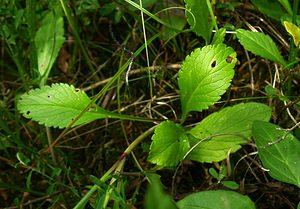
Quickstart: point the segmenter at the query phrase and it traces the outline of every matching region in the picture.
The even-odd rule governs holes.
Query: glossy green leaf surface
[[[196,33],[199,36],[203,37],[206,42],[207,43],[211,42],[210,41],[212,30],[212,25],[209,16],[209,12],[206,0],[185,0],[186,5],[185,6],[194,16],[194,17],[188,12],[186,12],[187,20],[191,27],[193,27],[192,31]]]
[[[91,100],[86,94],[86,93],[78,89],[71,85],[61,83],[59,84],[52,84],[52,86],[44,86],[38,89],[31,90],[28,93],[21,96],[17,106],[19,111],[23,114],[24,117],[31,119],[49,127],[55,127],[64,128],[73,120],[90,104]],[[75,122],[74,126],[90,122],[97,119],[109,117],[110,113],[95,104],[93,104],[86,113]]]
[[[164,121],[155,129],[155,133],[152,137],[152,142],[150,147],[150,151],[148,161],[155,164],[166,167],[173,167],[177,165],[183,158],[183,157],[189,148],[189,141],[187,136],[184,130],[180,125],[175,123],[171,121]]]
[[[178,202],[177,203],[179,209],[234,209],[255,209],[255,205],[248,196],[242,195],[236,192],[230,191],[220,190],[216,190],[218,191],[205,191],[191,194]]]
[[[242,103],[231,107],[227,107],[218,112],[212,114],[205,118],[197,125],[188,132],[193,136],[190,139],[191,147],[200,141],[200,142],[190,153],[187,158],[195,161],[211,163],[212,162],[218,162],[226,158],[228,152],[233,153],[240,149],[241,145],[247,141],[251,134],[253,122],[256,120],[269,121],[271,114],[271,108],[263,104],[251,102],[252,103]],[[213,135],[218,135],[204,141],[201,140]]]
[[[253,53],[254,54],[278,63],[283,65],[284,66],[286,65],[285,61],[281,55],[273,40],[269,36],[259,32],[254,32],[242,29],[238,29],[236,32],[237,38],[238,36],[239,41],[243,46],[245,49]]]
[[[211,45],[196,49],[185,59],[179,72],[179,76],[178,80],[182,107],[182,120],[185,120],[189,112],[194,111],[201,111],[206,109],[220,99],[221,95],[225,93],[226,89],[230,86],[230,83],[234,75],[234,67],[237,60],[235,51],[231,48],[223,44]]]
[[[269,175],[275,179],[284,182],[296,185],[300,188],[300,141],[295,137],[291,134],[288,134],[284,131],[280,130],[279,126],[269,123],[261,121],[255,121],[253,127],[253,135],[255,143],[258,147],[258,151],[259,157],[262,162],[264,168],[269,170]],[[271,143],[272,145],[268,144]]]
[[[38,30],[34,39],[37,49],[38,65],[38,69],[41,78],[40,85],[44,85],[48,77],[49,73],[58,54],[65,40],[64,35],[64,24],[62,15],[59,7],[53,11],[49,11],[45,17],[42,22],[42,26]]]

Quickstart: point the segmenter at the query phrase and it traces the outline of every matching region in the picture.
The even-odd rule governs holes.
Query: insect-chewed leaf
[[[61,83],[57,84],[52,84],[52,86],[44,86],[39,89],[35,89],[28,92],[28,93],[21,96],[17,106],[18,110],[22,113],[24,117],[31,119],[49,127],[53,126],[54,127],[64,128],[73,120],[90,104],[91,100],[86,94],[86,93],[78,89],[76,89],[71,85]],[[95,104],[90,106],[89,110],[82,115],[75,123],[74,126],[90,122],[94,120],[107,117],[108,111],[101,108]]]
[[[235,51],[232,48],[228,47],[224,44],[219,44],[217,45],[211,45],[201,48],[203,49],[198,48],[188,56],[186,58],[179,73],[179,78],[178,78],[180,93],[182,108],[182,121],[186,118],[188,113],[192,111],[201,111],[208,108],[212,104],[220,99],[220,96],[227,90],[234,75],[234,71],[233,69],[237,60]]]

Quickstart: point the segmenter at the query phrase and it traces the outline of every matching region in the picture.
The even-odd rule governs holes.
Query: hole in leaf
[[[32,112],[29,111],[27,111],[26,114],[28,115]]]
[[[19,99],[20,101],[24,99],[22,98],[21,96]]]
[[[52,96],[51,95],[47,95],[48,98],[52,98]]]
[[[78,92],[81,90],[77,88],[76,87],[75,91]]]
[[[71,118],[71,121],[75,120],[73,119],[75,118]]]
[[[229,56],[226,58],[226,62],[230,64],[231,62],[232,64],[233,58],[234,57]]]
[[[211,63],[211,67],[214,68],[216,65],[216,61],[215,60]]]
[[[95,105],[91,105],[88,110],[89,111],[95,111],[96,110],[96,106]]]

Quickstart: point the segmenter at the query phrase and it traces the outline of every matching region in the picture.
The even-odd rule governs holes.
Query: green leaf
[[[212,114],[205,118],[197,125],[188,132],[193,136],[190,139],[191,147],[199,143],[190,153],[187,157],[189,159],[201,162],[218,162],[226,158],[228,152],[234,153],[241,148],[240,144],[247,142],[247,138],[251,136],[252,125],[255,120],[259,120],[268,121],[271,116],[271,108],[261,103],[254,103],[242,103],[231,107],[227,107],[218,112]],[[200,140],[213,136],[209,139],[204,141]],[[212,137],[215,135],[220,135],[218,136]]]
[[[35,45],[37,49],[38,65],[38,70],[40,74],[41,79],[40,81],[40,85],[44,85],[46,82],[51,69],[56,58],[65,40],[64,35],[64,31],[63,24],[64,26],[63,18],[61,14],[60,7],[57,7],[57,9],[48,12],[42,22],[42,25],[37,32],[34,41],[35,41]]]
[[[194,32],[199,36],[203,37],[207,44],[208,42],[209,44],[211,38],[212,26],[211,22],[209,18],[209,12],[206,0],[185,0],[186,6],[185,4],[186,9],[190,11],[186,13],[188,23],[193,27],[192,30]],[[193,17],[190,13],[190,12],[195,16]]]
[[[91,100],[86,94],[86,93],[78,89],[76,89],[71,85],[61,83],[59,84],[52,84],[52,86],[44,86],[39,89],[35,89],[28,92],[28,93],[21,96],[17,106],[19,111],[22,113],[24,117],[31,119],[49,127],[53,126],[54,127],[64,128],[73,120],[90,104]],[[102,118],[111,117],[111,113],[101,108],[95,104],[90,106],[88,111],[84,113],[82,117],[81,117],[75,122],[74,126],[90,122],[94,120]]]
[[[222,183],[225,187],[235,190],[239,188],[239,184],[238,184],[234,181],[221,181],[221,185]]]
[[[150,180],[151,184],[149,186],[145,195],[145,202],[144,200],[145,209],[177,209],[176,205],[173,201],[170,196],[165,193],[162,188],[161,182],[160,181],[160,177],[156,174],[147,174],[147,176]]]
[[[224,28],[220,28],[222,29],[217,30],[214,35],[213,39],[211,43],[211,45],[217,45],[223,43],[226,33],[226,29]]]
[[[288,0],[278,0],[283,7],[285,8],[288,13],[288,14],[292,16],[293,14],[293,12],[290,4]]]
[[[251,52],[256,55],[258,55],[264,58],[281,64],[284,66],[286,65],[285,61],[281,55],[272,39],[269,36],[259,32],[254,32],[242,29],[238,29],[236,32],[238,38],[240,43],[242,44],[245,49]]]
[[[288,183],[296,185],[300,188],[300,141],[296,137],[281,130],[279,126],[269,123],[261,121],[255,121],[253,127],[253,134],[255,142],[258,148],[259,157],[262,162],[264,168],[268,169],[270,176],[277,180]],[[271,143],[272,145],[268,144]]]
[[[211,45],[196,49],[191,55],[187,56],[180,70],[178,79],[179,85],[182,108],[182,122],[186,119],[188,113],[192,111],[201,111],[207,108],[215,102],[219,100],[221,95],[224,94],[230,83],[234,75],[234,71],[233,69],[237,60],[235,51],[231,48],[223,44]]]
[[[184,17],[176,15],[168,15],[164,20],[165,23],[167,23],[177,29],[177,31],[176,31],[173,29],[166,26],[163,26],[162,33],[162,38],[163,40],[167,40],[173,37],[177,34],[178,34],[178,31],[181,31],[184,27],[186,23],[186,19]]]
[[[179,209],[255,209],[255,205],[248,196],[245,196],[240,194],[236,192],[230,191],[219,190],[215,191],[207,191],[194,193],[177,202]]]
[[[277,1],[273,0],[251,0],[251,1],[258,9],[261,13],[265,14],[274,19],[278,21],[280,21],[281,17],[287,14],[285,12],[279,3]]]
[[[180,125],[175,123],[171,121],[164,121],[155,129],[155,133],[152,137],[152,142],[150,147],[150,151],[148,159],[149,162],[156,164],[160,166],[169,167],[173,167],[177,165],[183,158],[189,148],[189,141],[187,136],[184,130]]]

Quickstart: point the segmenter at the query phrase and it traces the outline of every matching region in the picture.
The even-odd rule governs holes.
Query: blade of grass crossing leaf
[[[296,185],[300,188],[300,141],[295,137],[291,134],[281,130],[279,126],[266,122],[260,121],[255,121],[253,127],[253,134],[255,142],[258,148],[259,157],[263,164],[264,168],[268,169],[270,176],[280,181]]]

